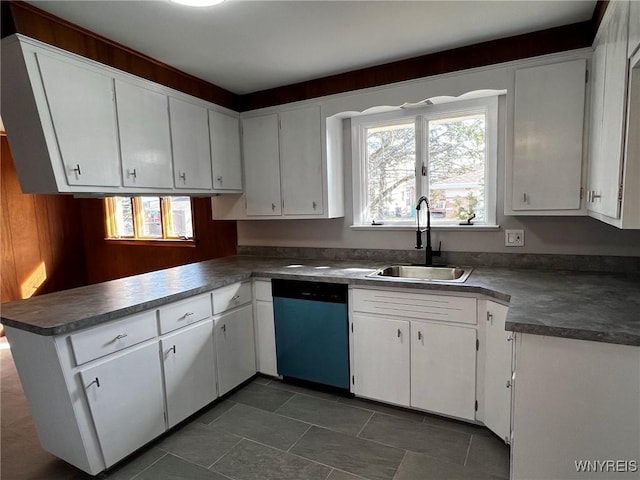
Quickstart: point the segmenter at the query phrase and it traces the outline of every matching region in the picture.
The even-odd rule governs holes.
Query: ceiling
[[[237,94],[244,94],[486,41],[588,20],[592,17],[596,0],[585,0],[419,1],[385,1],[229,0],[214,7],[192,8],[172,3],[168,0],[124,1],[105,0],[61,1],[27,1],[27,3]]]

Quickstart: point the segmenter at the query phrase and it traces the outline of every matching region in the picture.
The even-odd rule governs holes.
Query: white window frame
[[[379,126],[414,122],[416,130],[416,193],[418,197],[428,191],[428,170],[426,177],[419,174],[423,164],[428,167],[427,148],[427,130],[426,125],[428,121],[460,115],[479,113],[485,113],[485,203],[484,222],[474,222],[473,226],[460,227],[470,229],[496,226],[497,206],[497,165],[498,143],[498,94],[470,100],[454,101],[417,108],[410,108],[375,114],[358,116],[351,119],[352,163],[353,227],[371,226],[372,219],[366,217],[367,205],[366,174],[366,129]],[[415,221],[403,220],[386,226],[402,228],[415,228]],[[432,226],[449,228],[457,225],[458,223],[438,221],[432,218]],[[422,225],[424,221],[421,215],[420,221]]]

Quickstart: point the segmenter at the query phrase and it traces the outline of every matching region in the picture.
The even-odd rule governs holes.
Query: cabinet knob
[[[220,176],[217,176],[216,178],[217,182],[222,183],[222,178],[224,177]]]
[[[221,326],[221,330],[226,333],[226,324],[224,324]]]
[[[312,205],[313,209],[316,210],[317,206],[316,202],[314,201],[313,200]]]
[[[135,168],[132,170],[128,170],[128,176],[133,177],[135,180],[137,177],[137,173]]]
[[[594,199],[600,199],[601,197],[601,195],[596,193],[594,190],[592,193],[591,191],[591,200],[592,202],[596,200]]]
[[[186,183],[186,172],[181,172],[183,173],[179,174],[179,178],[184,182],[182,183]]]
[[[523,202],[525,203],[529,203],[528,198],[529,198],[527,194],[528,193],[523,193]]]
[[[272,203],[272,211],[275,211],[276,207],[275,203]]]
[[[397,329],[397,337],[400,338],[401,336],[401,330],[399,329]]]
[[[127,334],[120,334],[115,337],[115,340],[119,340],[127,337],[129,335]]]
[[[487,312],[487,321],[491,322],[492,325],[493,323],[493,314],[491,312]]]
[[[511,382],[509,379],[506,383],[506,388],[510,388],[511,386]]]
[[[423,337],[421,332],[419,330],[418,332],[418,340],[422,340]]]
[[[75,166],[77,167],[72,170],[77,173],[78,176],[82,175],[80,165],[78,164]]]
[[[513,339],[513,335],[509,335],[507,338],[507,341],[512,341]]]

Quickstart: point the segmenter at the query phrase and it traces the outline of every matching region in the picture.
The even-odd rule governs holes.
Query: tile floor
[[[253,381],[201,412],[185,423],[97,478],[124,480],[400,480],[508,479],[508,448],[485,428],[323,391],[313,390],[257,376]],[[6,341],[3,337],[0,341],[1,385],[0,479],[5,480],[75,480],[93,478],[49,454],[40,448]]]

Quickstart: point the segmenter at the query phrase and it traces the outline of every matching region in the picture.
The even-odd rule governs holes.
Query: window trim
[[[139,195],[135,196],[121,195],[104,197],[103,205],[104,209],[105,241],[125,245],[144,245],[189,246],[196,246],[196,236],[193,207],[193,199],[189,196],[191,216],[193,227],[193,238],[183,239],[166,235],[165,232],[171,231],[170,196],[150,195]],[[138,235],[144,230],[142,222],[143,214],[143,209],[141,198],[144,196],[150,196],[159,198],[160,202],[160,210],[162,237],[150,237]],[[131,199],[134,233],[132,236],[116,236],[114,197],[125,197]]]
[[[428,188],[426,184],[428,178],[418,174],[418,170],[424,161],[428,165],[424,149],[427,144],[426,121],[450,117],[459,114],[485,113],[485,146],[486,150],[485,165],[485,221],[463,228],[467,230],[482,227],[492,227],[496,225],[497,217],[497,190],[498,120],[498,104],[499,94],[467,100],[461,100],[415,108],[407,108],[381,113],[351,117],[352,181],[353,217],[352,227],[372,227],[371,220],[365,218],[367,196],[366,185],[366,146],[365,129],[378,126],[408,123],[413,119],[416,130],[416,194],[419,195]],[[384,224],[401,229],[415,226],[415,222],[403,221]],[[450,228],[456,224],[437,222],[433,227]]]

